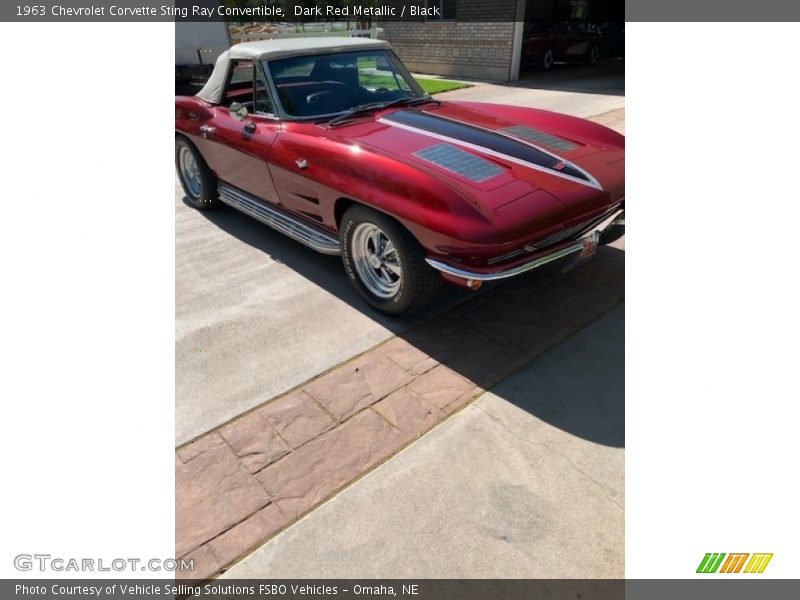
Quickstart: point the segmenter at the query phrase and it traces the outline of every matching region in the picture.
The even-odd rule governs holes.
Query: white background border
[[[13,557],[21,553],[45,553],[66,558],[168,558],[174,555],[174,241],[173,75],[174,23],[21,24],[0,25],[2,57],[2,210],[0,214],[0,259],[2,263],[0,393],[3,402],[2,433],[3,480],[0,576],[23,576],[13,567]]]
[[[793,577],[800,571],[798,471],[800,410],[800,256],[797,226],[800,221],[800,191],[797,186],[800,130],[796,42],[800,37],[800,24],[766,24],[626,23],[626,495],[626,578],[690,578],[706,552],[774,552],[774,557],[762,577]]]

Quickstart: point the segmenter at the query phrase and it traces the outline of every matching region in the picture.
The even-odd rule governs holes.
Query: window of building
[[[588,18],[588,12],[589,4],[588,0],[558,0],[556,12],[556,18],[559,20],[582,20]]]
[[[454,21],[456,18],[456,10],[457,0],[427,0],[426,5],[429,8],[438,8],[439,16],[426,17],[426,20],[431,21]]]

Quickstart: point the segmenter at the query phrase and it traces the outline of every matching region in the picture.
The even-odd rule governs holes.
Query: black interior
[[[291,116],[309,116],[339,112],[345,110],[351,106],[358,103],[358,88],[351,88],[339,81],[306,81],[294,83],[288,83],[278,80],[276,84],[282,105]]]
[[[358,66],[355,60],[343,60],[340,55],[329,58],[321,57],[316,59],[308,75],[275,75],[275,82],[282,105],[288,114],[295,117],[306,117],[337,113],[368,102],[391,100],[399,96],[407,96],[408,92],[402,90],[370,89],[360,85]]]
[[[253,87],[252,83],[248,81],[232,83],[228,86],[222,105],[228,107],[234,102],[241,103],[251,113],[265,113],[269,114],[274,113],[274,109],[267,93],[266,89],[261,81],[258,81],[255,100],[253,96]]]

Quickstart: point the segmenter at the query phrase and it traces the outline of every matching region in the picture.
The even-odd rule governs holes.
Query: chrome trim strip
[[[399,123],[380,117],[377,122],[434,138],[442,141],[459,145],[490,156],[518,164],[544,173],[561,178],[602,191],[602,187],[598,180],[584,169],[565,159],[547,150],[529,142],[501,132],[491,130],[478,126],[466,124],[491,133],[496,133],[520,143],[530,146],[579,171],[587,177],[588,181],[562,173],[558,171],[480,146],[454,138],[427,131],[419,128]],[[461,122],[448,117],[437,115],[435,116],[458,123]]]
[[[540,256],[524,264],[505,270],[487,273],[481,273],[462,269],[429,257],[425,259],[428,265],[444,273],[467,280],[484,281],[490,281],[504,279],[519,275],[551,262],[558,260],[583,249],[583,245],[580,240],[605,230],[623,210],[619,209],[611,214],[603,220],[590,227],[584,232],[576,243],[546,255]]]
[[[620,214],[624,213],[624,209],[620,208],[618,204],[617,210],[613,210],[600,220],[589,226],[580,237],[585,237],[585,236],[595,232],[602,232],[610,226],[617,218]]]
[[[219,198],[227,204],[297,241],[321,253],[329,255],[340,255],[339,242],[337,238],[257,200],[245,192],[219,181],[218,186]]]
[[[430,258],[425,259],[428,264],[435,269],[447,274],[468,280],[489,281],[508,278],[516,276],[541,266],[547,263],[560,259],[580,250],[584,247],[580,244],[574,244],[570,246],[553,253],[538,258],[524,264],[508,270],[491,273],[478,273],[460,269]]]

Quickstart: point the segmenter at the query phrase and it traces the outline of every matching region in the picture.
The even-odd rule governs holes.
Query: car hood
[[[366,122],[331,130],[353,142],[399,159],[446,181],[487,212],[496,214],[508,204],[528,196],[532,202],[559,203],[575,216],[599,210],[617,201],[624,193],[624,138],[612,131],[584,120],[539,110],[477,103],[446,102],[436,108],[387,110]]]

